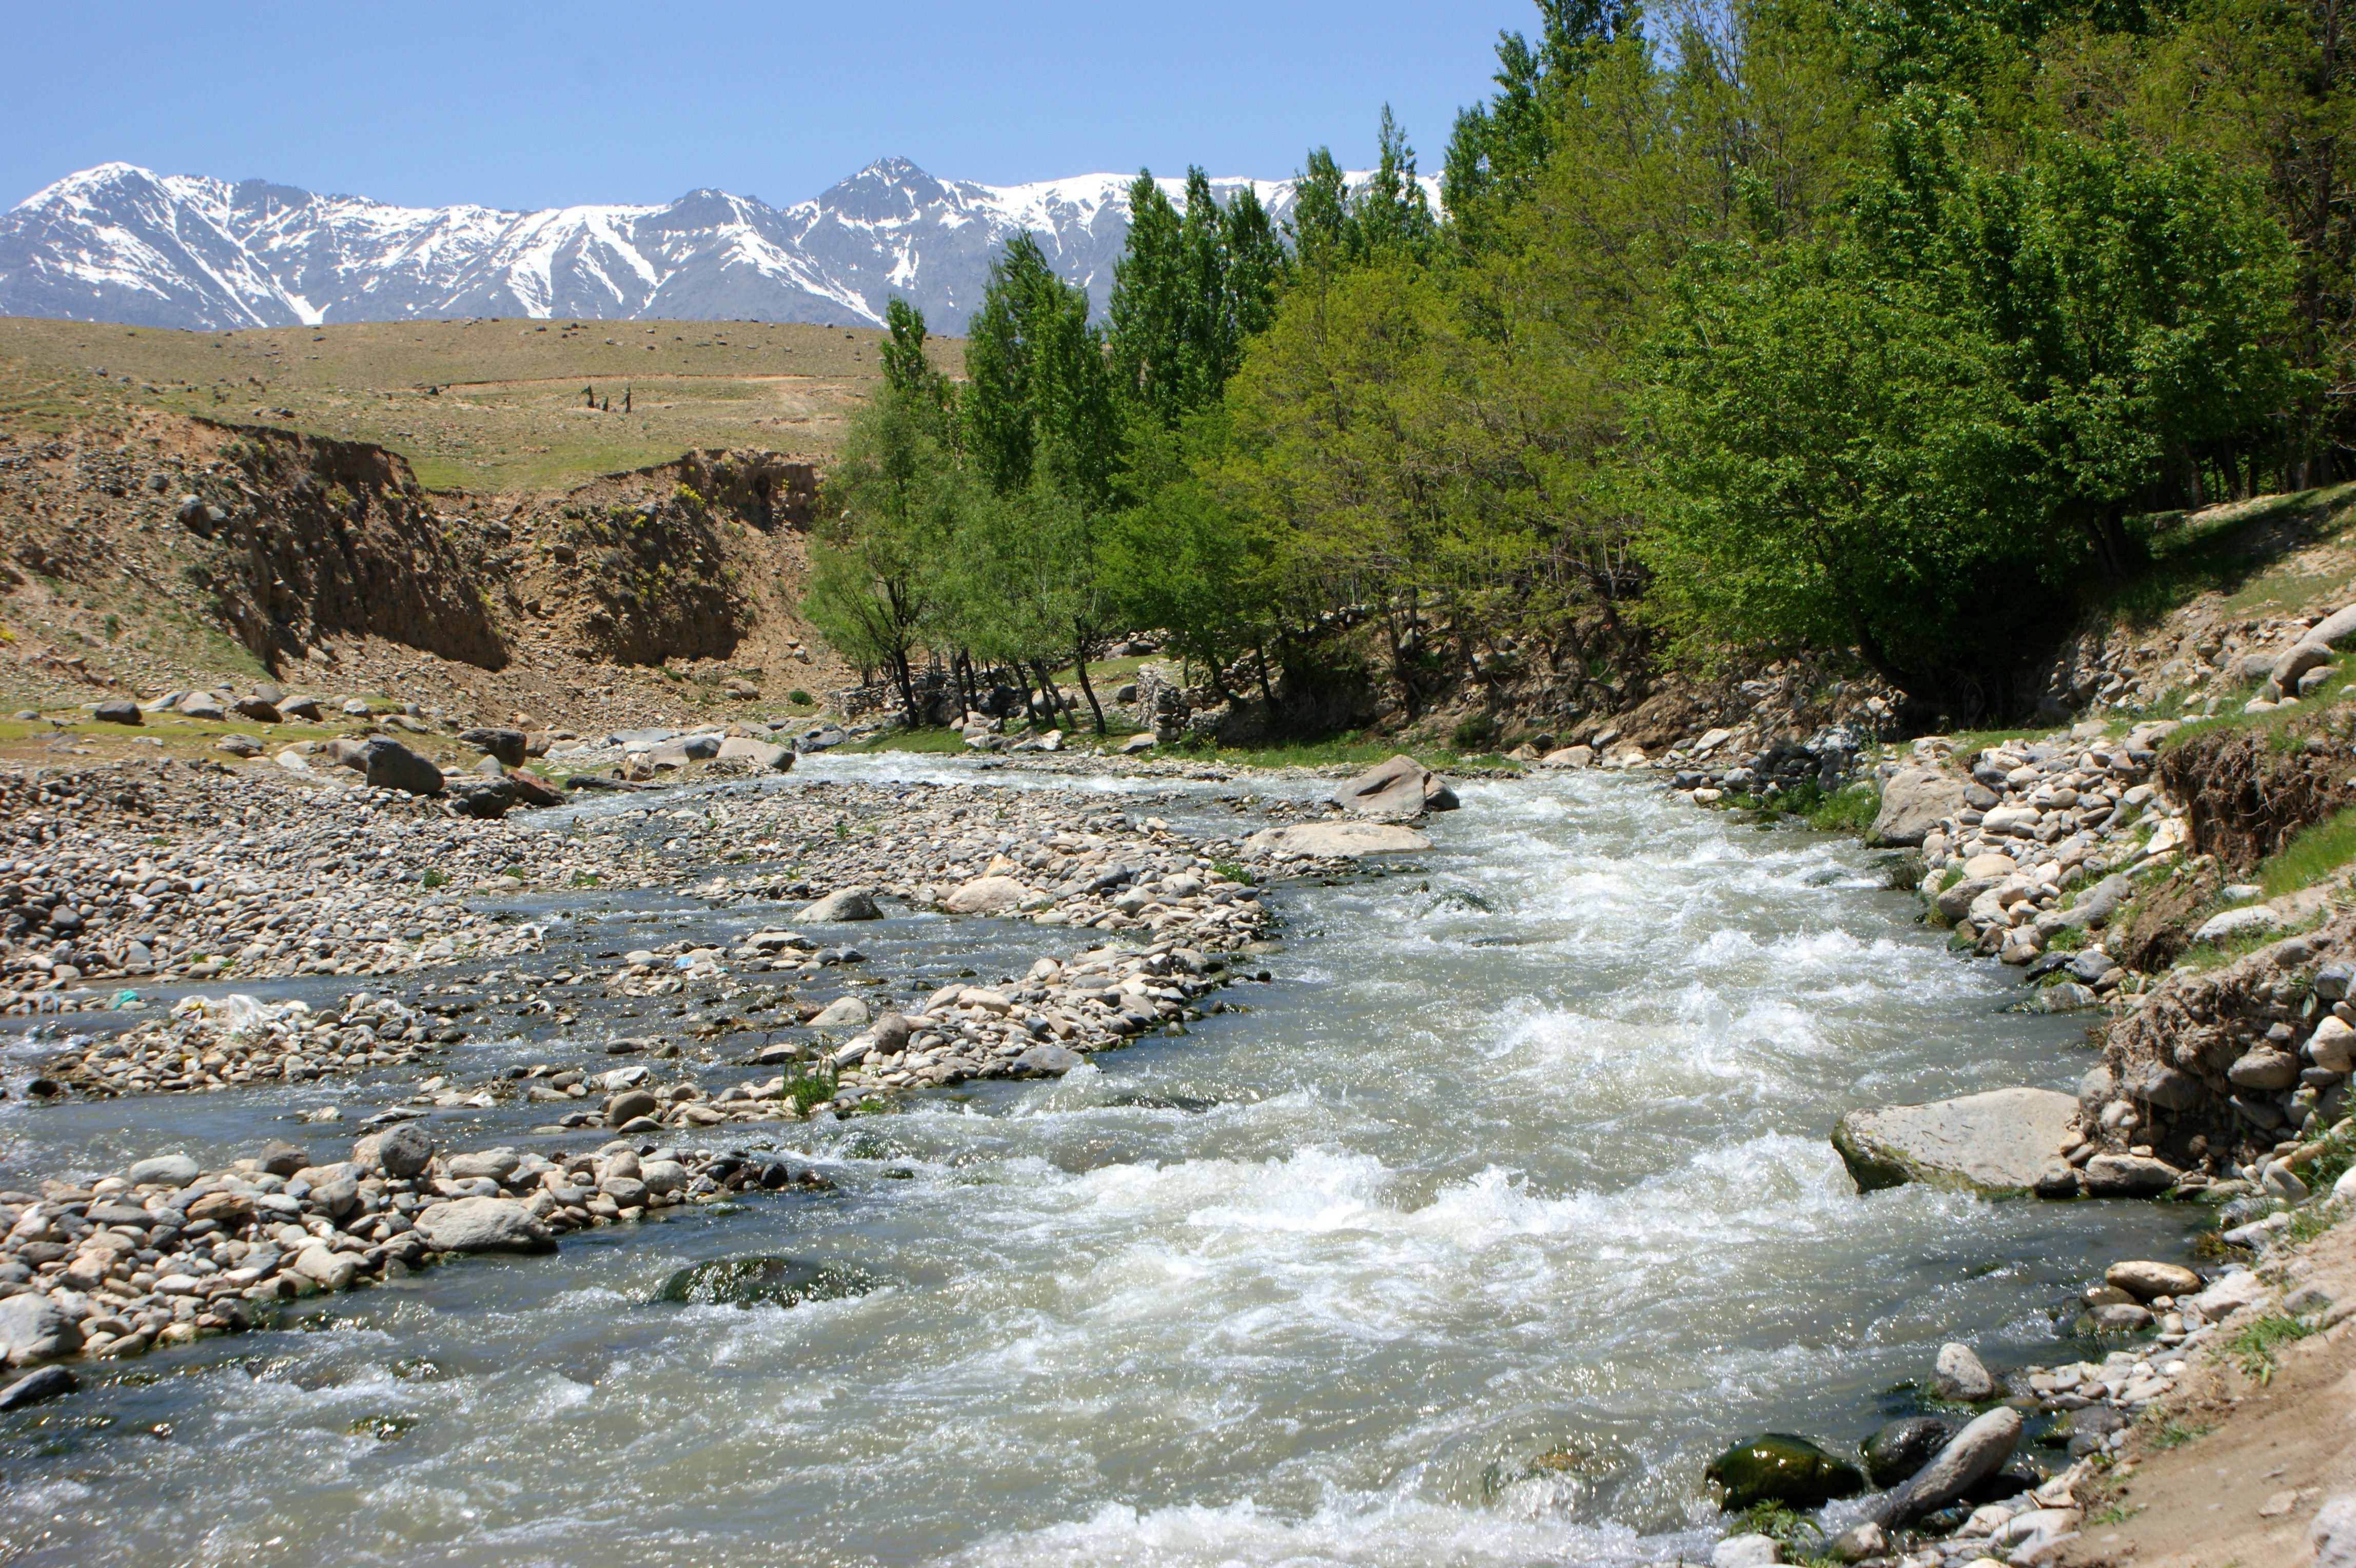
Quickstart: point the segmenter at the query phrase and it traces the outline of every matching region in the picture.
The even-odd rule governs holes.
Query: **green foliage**
[[[813,1107],[832,1099],[838,1089],[838,1074],[829,1064],[813,1072],[805,1073],[798,1070],[786,1076],[777,1097],[789,1104],[797,1115],[806,1116]]]
[[[447,874],[438,868],[428,868],[420,875],[420,886],[430,889],[444,886],[448,881]]]
[[[2348,808],[2296,833],[2284,847],[2260,863],[2254,875],[2270,897],[2280,896],[2312,885],[2339,872],[2356,857],[2356,808]]]
[[[1197,166],[1188,172],[1183,219],[1149,172],[1141,172],[1130,189],[1131,218],[1126,251],[1118,265],[1108,312],[1108,351],[1121,394],[1166,426],[1215,400],[1239,360],[1245,338],[1266,327],[1287,263],[1283,250],[1254,190],[1248,185],[1223,210],[1214,197],[1207,176]]]
[[[1823,798],[1803,812],[1810,826],[1822,831],[1863,834],[1870,826],[1879,813],[1880,795],[1879,788],[1871,782],[1858,782]]]
[[[2278,1364],[2279,1347],[2316,1333],[2317,1326],[2312,1322],[2275,1312],[2254,1320],[2227,1338],[2223,1349],[2237,1362],[2244,1373],[2263,1385],[2270,1382]]]
[[[1212,869],[1215,873],[1231,882],[1248,886],[1253,885],[1255,880],[1248,868],[1240,863],[1229,860],[1213,862]]]
[[[1729,1534],[1766,1534],[1790,1552],[1805,1552],[1812,1543],[1820,1544],[1826,1533],[1815,1519],[1777,1501],[1758,1502],[1734,1515],[1729,1522]]]
[[[806,689],[795,688],[787,693],[787,701],[791,704],[798,706],[815,706],[815,700]]]
[[[2150,1447],[2163,1451],[2182,1446],[2213,1431],[2213,1424],[2206,1423],[2188,1423],[2172,1418],[2162,1423],[2150,1437]]]
[[[1495,716],[1484,711],[1476,711],[1468,714],[1459,720],[1451,732],[1451,742],[1459,751],[1472,752],[1486,750],[1494,745],[1499,732]]]

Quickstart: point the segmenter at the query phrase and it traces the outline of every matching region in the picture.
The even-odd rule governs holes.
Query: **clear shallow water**
[[[1766,1426],[1854,1440],[1893,1411],[1946,1337],[1969,1336],[1995,1365],[2051,1352],[2053,1312],[2112,1258],[2179,1254],[2188,1223],[2157,1208],[1987,1204],[1914,1187],[1858,1197],[1824,1136],[1847,1105],[2025,1082],[2068,1086],[2085,1064],[2079,1024],[2000,1012],[2017,993],[2004,972],[1952,960],[1851,843],[1733,826],[1620,778],[1471,785],[1417,872],[1278,895],[1288,926],[1277,985],[1228,991],[1253,1010],[1105,1056],[1066,1079],[926,1101],[909,1114],[774,1135],[830,1161],[842,1189],[572,1240],[556,1259],[474,1262],[332,1302],[321,1325],[155,1355],[68,1402],[0,1421],[0,1537],[27,1563],[1526,1564],[1628,1562],[1701,1547],[1715,1531],[1698,1472],[1726,1441]],[[889,1282],[873,1295],[779,1311],[646,1305],[651,1289],[682,1262],[751,1251],[856,1262]],[[895,938],[935,962],[986,949],[989,969],[1064,949],[1069,935],[1024,926],[926,921]],[[144,1148],[177,1126],[194,1142],[235,1134],[219,1098],[139,1106]],[[21,1156],[87,1146],[95,1131],[24,1115],[6,1123]],[[958,764],[841,759],[833,777],[973,777]]]

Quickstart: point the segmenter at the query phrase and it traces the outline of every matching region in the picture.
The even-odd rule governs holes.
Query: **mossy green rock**
[[[671,1275],[656,1294],[655,1301],[687,1305],[751,1306],[764,1305],[790,1307],[805,1302],[862,1296],[882,1283],[878,1277],[853,1266],[778,1257],[754,1257],[714,1261],[687,1267]]]
[[[1762,1502],[1781,1503],[1795,1509],[1810,1509],[1864,1489],[1865,1480],[1858,1469],[1806,1439],[1791,1434],[1769,1433],[1739,1444],[1711,1462],[1705,1471],[1705,1478],[1719,1489],[1723,1508],[1734,1512]]]

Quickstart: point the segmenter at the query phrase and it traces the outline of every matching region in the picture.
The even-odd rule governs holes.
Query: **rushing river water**
[[[1621,1563],[1700,1551],[1719,1530],[1700,1468],[1730,1439],[1767,1427],[1852,1441],[1897,1412],[1945,1337],[1970,1337],[1996,1367],[2051,1351],[2072,1293],[2117,1256],[2179,1256],[2189,1223],[2158,1206],[1994,1204],[1913,1187],[1859,1197],[1826,1139],[1843,1108],[2024,1082],[2067,1088],[2086,1064],[2082,1024],[2003,1011],[2019,994],[2008,973],[1952,958],[1854,843],[1731,824],[1629,779],[1590,774],[1470,786],[1414,874],[1283,890],[1276,983],[1229,990],[1248,1009],[1106,1055],[1066,1079],[921,1100],[907,1113],[772,1134],[826,1160],[841,1189],[572,1237],[555,1258],[470,1261],[335,1299],[308,1325],[91,1369],[83,1394],[0,1420],[0,1535],[13,1562],[39,1563],[893,1564]],[[216,1155],[287,1130],[266,1094],[10,1112],[3,1122],[18,1168],[88,1167],[174,1145]],[[871,1295],[781,1309],[648,1305],[653,1287],[686,1262],[758,1251],[856,1264],[887,1282]],[[1074,940],[1054,929],[924,917],[861,937],[882,968],[1011,971]],[[836,760],[834,776],[977,777],[962,763]],[[308,1127],[323,1156],[352,1133]],[[691,920],[689,900],[636,910]]]

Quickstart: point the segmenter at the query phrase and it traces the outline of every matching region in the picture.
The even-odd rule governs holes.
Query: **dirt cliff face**
[[[809,463],[773,453],[701,452],[551,495],[484,495],[421,489],[401,457],[379,446],[152,413],[61,434],[0,442],[0,682],[16,702],[88,701],[91,687],[143,693],[271,676],[287,686],[444,693],[471,711],[505,723],[509,705],[592,724],[647,674],[657,678],[637,703],[649,712],[843,686],[849,676],[797,614],[819,475]]]
[[[379,447],[266,429],[237,431],[220,449],[226,467],[194,479],[173,512],[180,526],[202,542],[188,578],[212,594],[214,613],[266,664],[277,669],[323,635],[375,635],[477,668],[498,669],[508,659],[477,575],[400,457]]]
[[[2345,738],[2352,715],[2337,712],[2319,714],[2313,722],[2280,735],[2265,729],[2223,729],[2197,734],[2162,753],[2158,777],[2169,794],[2186,802],[2195,849],[2216,856],[2228,871],[2244,872],[2279,850],[2300,830],[2328,818],[2356,800],[2350,780],[2356,755]]]

